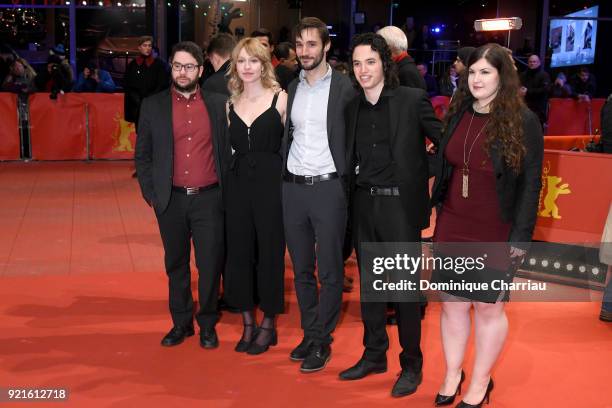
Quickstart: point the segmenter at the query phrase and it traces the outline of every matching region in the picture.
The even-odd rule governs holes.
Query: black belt
[[[327,181],[339,178],[339,176],[337,172],[314,176],[304,176],[296,175],[288,172],[283,175],[284,181],[300,184],[312,185],[315,183],[320,182]]]
[[[381,187],[373,186],[369,188],[370,197],[371,196],[400,196],[399,188],[397,187]]]
[[[179,192],[188,195],[196,195],[205,191],[210,190],[219,186],[218,182],[206,186],[200,187],[186,187],[172,186],[172,190],[176,192]]]

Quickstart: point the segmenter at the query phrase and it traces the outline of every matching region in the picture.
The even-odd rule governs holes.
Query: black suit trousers
[[[218,187],[193,195],[187,195],[183,193],[172,191],[169,204],[164,213],[156,213],[165,253],[165,267],[169,280],[169,306],[174,326],[192,325],[194,309],[191,287],[190,256],[192,240],[194,249],[195,261],[199,273],[198,286],[199,309],[195,315],[200,328],[213,328],[218,320],[217,303],[220,276],[224,263],[224,215],[220,188]]]
[[[408,217],[399,197],[395,196],[371,196],[369,189],[357,188],[353,194],[352,207],[353,236],[359,263],[360,243],[367,242],[421,242],[421,230],[412,226],[408,223]],[[395,309],[398,325],[399,339],[402,350],[400,354],[400,363],[402,368],[416,372],[421,371],[423,358],[420,346],[421,333],[420,302],[399,302],[391,303]],[[364,335],[363,342],[365,349],[363,356],[366,361],[377,362],[386,361],[386,352],[389,347],[389,339],[386,331],[387,311],[387,302],[361,302],[361,310],[364,329]]]

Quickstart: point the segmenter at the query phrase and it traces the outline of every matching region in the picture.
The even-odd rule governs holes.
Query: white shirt
[[[306,81],[304,70],[301,71],[297,88],[291,110],[291,122],[294,128],[293,133],[293,139],[288,156],[287,167],[290,172],[296,175],[307,176],[314,176],[336,172],[335,166],[329,145],[327,129],[327,112],[332,73],[332,69],[328,64],[328,70],[324,76],[311,85]]]

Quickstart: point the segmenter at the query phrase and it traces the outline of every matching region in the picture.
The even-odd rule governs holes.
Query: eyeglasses
[[[173,62],[175,63],[172,63],[172,67],[173,71],[179,72],[184,68],[186,72],[194,72],[198,67],[199,69],[200,65],[194,64],[188,63],[190,64],[182,64],[177,62]]]

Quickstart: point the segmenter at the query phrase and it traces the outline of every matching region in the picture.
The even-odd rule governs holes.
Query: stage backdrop
[[[31,95],[29,99],[30,121],[30,131],[32,151],[32,160],[58,160],[87,159],[86,122],[85,99],[78,93],[59,94],[55,100],[50,99],[48,93],[36,93]]]
[[[542,189],[540,193],[540,198],[537,223],[534,235],[534,240],[564,243],[596,243],[600,242],[610,203],[612,199],[612,155],[604,154],[560,151],[556,150],[545,150],[542,177]]]
[[[596,98],[592,99],[591,102],[582,102],[569,98],[551,98],[549,101],[548,123],[547,135],[585,135],[593,134],[600,129],[601,117],[601,110],[606,99]],[[591,124],[589,133],[589,110],[590,112],[590,122]]]
[[[0,160],[19,160],[20,156],[20,140],[17,110],[17,99],[16,94],[8,93],[0,93],[0,123]]]
[[[82,94],[88,106],[89,127],[90,133],[90,158],[95,159],[133,159],[135,142],[136,136],[134,124],[124,120],[124,94]]]
[[[50,100],[47,94],[36,93],[30,97],[31,130],[33,159],[40,160],[116,159],[133,159],[136,134],[134,124],[124,121],[123,94],[81,93],[70,93],[58,96],[58,100]]]

